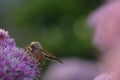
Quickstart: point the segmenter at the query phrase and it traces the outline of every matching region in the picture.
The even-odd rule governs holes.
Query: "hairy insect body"
[[[55,56],[48,52],[49,51],[44,50],[39,42],[35,41],[36,42],[32,42],[27,48],[26,46],[26,49],[31,57],[36,58],[38,61],[39,62],[42,64],[46,63],[45,62],[46,57],[47,58],[53,61],[57,61],[61,63],[64,63],[59,59],[55,57]]]

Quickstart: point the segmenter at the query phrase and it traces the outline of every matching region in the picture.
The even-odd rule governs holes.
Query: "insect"
[[[25,47],[25,48],[31,57],[36,58],[38,61],[39,62],[42,64],[45,64],[45,60],[46,58],[52,60],[52,61],[56,61],[62,63],[64,63],[62,61],[47,51],[43,49],[40,43],[36,41],[32,42],[31,43],[29,46]]]

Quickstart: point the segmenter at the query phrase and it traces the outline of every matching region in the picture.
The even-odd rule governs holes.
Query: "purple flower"
[[[14,39],[10,38],[7,31],[3,30],[4,29],[0,29],[0,45],[2,46],[3,45],[12,46],[16,46],[15,41],[14,43]]]
[[[67,59],[63,59],[62,61],[65,62],[63,64],[55,63],[50,66],[49,67],[47,71],[46,71],[44,75],[43,80],[93,80],[96,75],[97,75],[99,71],[98,70],[97,64],[96,63],[83,60],[80,60],[76,58],[71,58]]]
[[[7,31],[0,29],[0,80],[37,80],[40,76],[40,69],[39,65],[35,59],[29,57],[27,53],[24,49],[20,48],[17,47],[14,41],[14,39],[10,38]]]

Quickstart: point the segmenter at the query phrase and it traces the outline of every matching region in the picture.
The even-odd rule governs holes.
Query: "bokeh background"
[[[96,47],[95,49],[92,43],[91,44],[92,33],[92,29],[85,23],[89,13],[96,9],[99,6],[104,2],[101,0],[28,0],[0,0],[0,28],[3,28],[9,31],[11,37],[14,37],[16,42],[18,46],[23,47],[30,44],[30,42],[35,41],[39,41],[45,49],[52,53],[61,58],[71,57],[84,58],[82,59],[92,60],[96,60],[98,56],[97,57],[98,53]],[[43,70],[48,66],[49,65],[45,65],[45,67]],[[48,64],[50,63],[48,62],[47,62]]]

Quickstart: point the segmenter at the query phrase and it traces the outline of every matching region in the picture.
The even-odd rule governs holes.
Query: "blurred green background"
[[[33,41],[38,41],[42,44],[45,49],[52,53],[61,58],[68,57],[76,57],[80,58],[89,59],[95,60],[97,57],[96,50],[93,46],[91,42],[92,33],[92,29],[86,26],[85,22],[88,15],[91,12],[101,5],[104,2],[101,0],[0,0],[0,27],[5,29],[8,30],[11,37],[14,37],[16,42],[18,46],[23,47],[24,47],[29,44]]]

